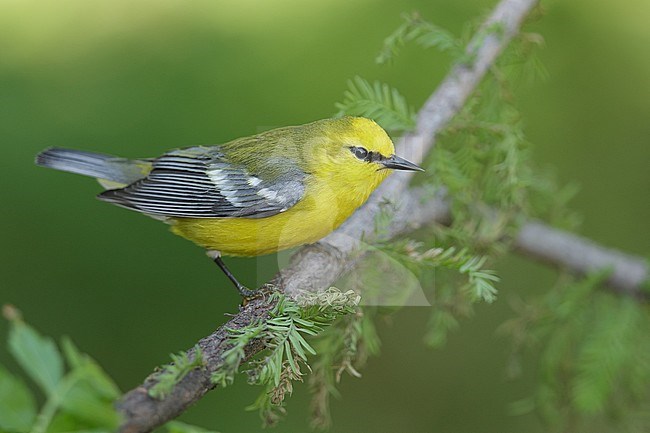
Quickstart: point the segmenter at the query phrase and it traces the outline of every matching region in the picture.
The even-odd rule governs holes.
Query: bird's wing
[[[203,218],[228,217],[242,217],[257,218],[271,216],[287,210],[297,203],[304,195],[304,181],[305,173],[293,164],[275,160],[266,163],[276,165],[268,168],[274,175],[272,179],[262,173],[250,173],[243,165],[229,163],[223,153],[216,147],[195,147],[170,152],[155,160],[151,172],[144,178],[122,189],[109,190],[99,195],[100,199],[153,216]]]

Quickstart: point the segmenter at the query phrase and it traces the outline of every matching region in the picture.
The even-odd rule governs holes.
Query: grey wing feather
[[[121,189],[106,191],[99,195],[100,199],[110,202],[154,216],[204,218],[227,217],[248,217],[257,218],[271,216],[284,211],[296,204],[304,196],[304,172],[294,165],[286,164],[283,168],[283,175],[276,179],[270,180],[250,173],[242,166],[228,163],[217,148],[198,147],[171,152],[154,161],[152,170],[147,177]]]

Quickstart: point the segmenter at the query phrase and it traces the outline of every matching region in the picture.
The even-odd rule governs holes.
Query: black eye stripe
[[[352,146],[348,149],[359,159],[368,162],[373,162],[380,161],[385,158],[378,152],[369,151],[363,147],[357,146]]]

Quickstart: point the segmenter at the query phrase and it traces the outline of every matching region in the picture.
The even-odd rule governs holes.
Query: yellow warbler
[[[220,254],[238,256],[257,256],[316,241],[336,228],[367,200],[372,192],[393,170],[423,170],[416,165],[395,155],[393,143],[385,131],[372,120],[359,117],[345,117],[318,121],[303,125],[280,128],[217,145],[191,147],[170,151],[157,158],[131,160],[102,154],[59,148],[49,148],[35,158],[38,165],[94,177],[107,189],[98,198],[167,222],[173,232],[205,248],[242,294],[247,296],[252,293],[238,282],[223,263]]]

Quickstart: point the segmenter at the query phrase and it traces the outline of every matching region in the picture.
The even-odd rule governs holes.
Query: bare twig
[[[441,198],[422,203],[420,195],[406,191],[411,176],[398,172],[385,181],[364,207],[360,209],[340,228],[319,243],[304,248],[294,257],[290,266],[279,273],[273,281],[276,286],[290,295],[300,290],[320,290],[333,284],[351,265],[350,255],[358,246],[361,238],[369,242],[379,236],[374,230],[374,219],[386,199],[398,204],[394,222],[382,236],[393,236],[427,223],[450,221],[448,204]],[[485,23],[481,30],[468,46],[471,61],[453,68],[445,79],[419,112],[416,130],[398,142],[398,152],[419,163],[433,146],[436,135],[460,109],[498,55],[517,31],[525,17],[536,4],[538,0],[502,0]],[[222,355],[227,346],[228,329],[245,327],[255,321],[264,319],[272,306],[262,299],[256,299],[247,304],[239,313],[209,336],[199,341],[206,367],[190,372],[164,400],[150,398],[148,391],[156,382],[155,375],[149,376],[142,385],[124,395],[116,406],[124,419],[120,431],[124,433],[148,432],[179,415],[215,386],[210,380],[211,373],[217,369],[222,361]],[[523,240],[517,243],[517,247],[537,257],[553,256],[552,248],[543,254],[538,247],[542,245],[526,228],[522,233]],[[261,342],[253,342],[245,349],[247,358],[263,349]],[[575,266],[585,272],[592,268],[566,260],[567,267]],[[606,254],[600,256],[599,266],[612,263]],[[590,245],[582,245],[589,250]],[[190,349],[190,358],[194,355]]]
[[[643,259],[616,250],[603,247],[589,240],[568,232],[550,227],[540,222],[533,221],[525,224],[519,232],[514,245],[516,249],[523,254],[582,275],[603,270],[611,270],[606,282],[616,292],[638,298],[647,298],[648,294],[642,291],[642,285],[648,281],[650,274],[648,263]]]

